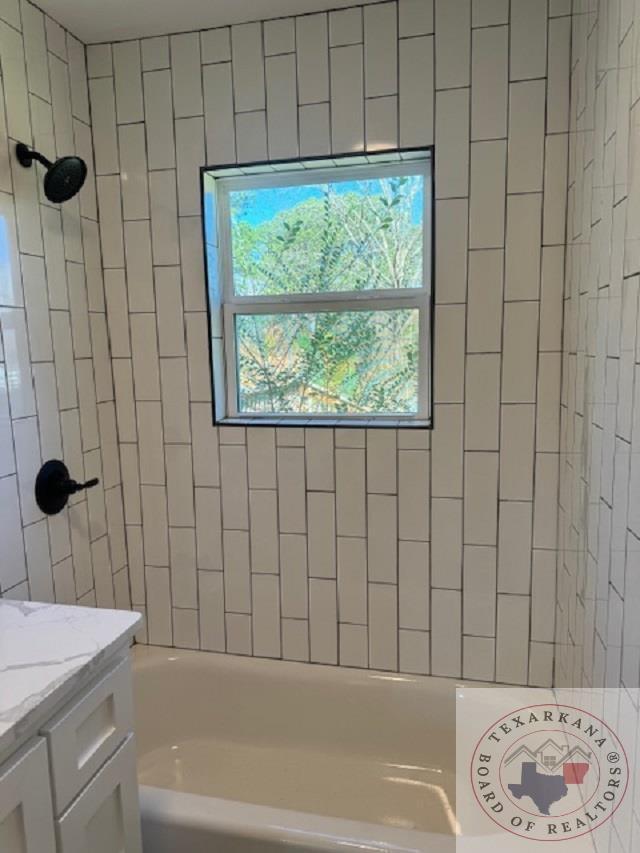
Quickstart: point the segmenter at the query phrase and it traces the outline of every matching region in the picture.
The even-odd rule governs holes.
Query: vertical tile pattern
[[[94,399],[114,409],[122,456],[128,552],[136,607],[147,607],[151,640],[236,653],[401,671],[538,683],[547,677],[553,652],[556,523],[554,512],[558,483],[573,467],[584,404],[585,336],[595,329],[595,295],[611,288],[623,317],[620,264],[591,266],[581,250],[590,221],[580,205],[610,203],[605,184],[612,173],[617,213],[597,223],[599,247],[615,239],[629,246],[624,275],[640,274],[637,214],[624,200],[636,185],[634,164],[619,161],[634,145],[635,111],[627,135],[615,136],[617,111],[609,109],[600,144],[585,134],[595,118],[595,94],[578,87],[573,128],[569,116],[569,69],[581,81],[587,66],[569,60],[570,15],[563,4],[523,0],[389,0],[368,6],[90,48],[89,69],[100,221],[107,291],[88,265],[90,352],[85,330],[87,310],[67,286],[65,240],[56,242],[57,212],[42,206],[45,265],[52,315],[52,355],[64,408],[80,407],[80,433],[88,466],[96,448],[110,459],[111,409],[98,421],[90,415]],[[199,166],[353,152],[392,146],[417,147],[435,144],[436,211],[435,428],[432,432],[212,427],[200,229]],[[610,378],[611,390],[594,401],[594,440],[602,438],[603,498],[623,494],[616,457],[634,440],[633,372],[637,356],[630,322],[618,337],[616,319],[600,334],[617,363],[606,371],[601,357],[589,375]],[[18,276],[6,287],[1,309],[18,332],[5,354],[6,364],[26,378],[22,392],[10,391],[27,419],[52,403],[42,388],[44,362],[34,362],[37,395],[30,394],[32,365],[24,359],[40,317],[34,303],[35,279],[24,291]],[[574,188],[569,207],[576,246],[570,267],[576,283],[566,296],[581,301],[561,356],[567,174]],[[6,106],[10,128],[22,127],[31,78],[39,98],[46,90],[30,44],[26,80],[19,67]],[[51,95],[64,117],[53,129],[56,143],[68,134],[65,115],[84,121],[76,84],[66,87],[59,63],[78,63],[55,56]],[[561,457],[560,381],[563,370],[577,385],[562,401],[576,414],[561,424],[574,443]],[[624,532],[640,534],[640,522],[625,527],[620,510],[609,517],[618,578]],[[95,502],[90,509],[96,531],[110,524]],[[43,572],[37,541],[30,544],[34,578]],[[34,432],[44,447],[56,446],[56,432]],[[26,235],[19,208],[15,263]],[[49,358],[48,339],[38,337],[38,358]],[[95,392],[84,361],[94,352]],[[578,167],[591,177],[599,194],[588,192]],[[9,457],[5,479],[15,478],[20,467]],[[110,384],[109,345],[114,362],[116,400]],[[628,109],[640,93],[630,76]],[[626,309],[637,305],[632,288],[625,288]],[[18,45],[13,32],[4,35],[10,52]],[[575,135],[574,155],[567,158],[570,131]],[[62,537],[56,556],[67,558]]]
[[[118,49],[115,88],[111,49],[92,56],[90,85],[87,79],[84,45],[27,1],[15,21],[0,22],[0,62],[4,84],[0,89],[0,133],[4,147],[0,199],[6,250],[0,284],[0,373],[0,595],[111,607],[129,607],[128,557],[124,537],[124,514],[106,311],[110,311],[117,355],[127,356],[128,326],[125,280],[118,278],[121,214],[117,120],[138,121],[135,74],[128,46]],[[41,173],[18,169],[11,151],[7,160],[7,131],[12,148],[15,140],[32,141],[50,157],[76,152],[88,161],[88,177],[79,197],[59,209],[47,202],[41,188]],[[34,501],[33,483],[41,462],[63,456],[77,480],[98,476],[101,484],[91,492],[75,495],[61,514],[45,520]],[[95,172],[103,183],[100,200],[110,279],[108,303],[104,293]],[[162,583],[153,607],[153,637],[170,642],[172,637],[161,628]],[[89,109],[90,93],[94,107],[92,127]]]
[[[558,391],[555,366],[544,353],[538,391],[541,409],[535,436],[540,449],[555,449],[548,442],[557,436],[553,408],[561,398],[558,537],[559,578],[555,625],[555,679],[559,685],[625,687],[632,692],[639,686],[637,617],[640,522],[640,359],[637,291],[640,268],[638,214],[640,143],[638,116],[640,19],[637,6],[604,1],[595,7],[579,3],[571,19],[558,17],[549,31],[549,83],[567,65],[569,26],[574,28],[570,87],[549,89],[549,118],[558,137],[558,155],[563,152],[560,141],[569,129],[567,254],[562,355],[562,391]],[[554,489],[557,474],[545,451],[536,456],[536,480],[541,479],[540,495],[534,506],[534,555],[532,575],[535,606],[532,610],[531,641],[549,642],[554,626],[541,604],[549,593],[551,580],[548,545],[554,535],[556,519],[543,511],[541,493]],[[543,259],[543,308],[540,324],[545,350],[557,351],[558,330],[552,324],[550,306],[560,295],[553,249]],[[623,831],[618,849],[633,849]],[[562,109],[571,93],[568,125]],[[554,243],[555,227],[545,234],[545,242]]]

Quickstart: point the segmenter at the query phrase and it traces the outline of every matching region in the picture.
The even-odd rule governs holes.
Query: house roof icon
[[[519,758],[534,762],[545,772],[550,773],[556,770],[565,763],[579,759],[591,765],[591,753],[585,750],[581,746],[577,745],[571,748],[567,745],[560,745],[551,738],[549,738],[534,750],[524,743],[506,758],[505,765],[510,765]]]

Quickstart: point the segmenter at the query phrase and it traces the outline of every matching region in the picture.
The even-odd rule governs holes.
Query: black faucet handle
[[[83,483],[79,483],[74,480],[70,479],[63,483],[61,488],[63,488],[69,496],[83,490],[89,489],[97,486],[99,482],[99,478],[94,478]]]
[[[69,496],[86,489],[95,487],[99,482],[98,478],[91,479],[83,483],[79,483],[71,478],[68,470],[65,464],[58,460],[50,460],[43,465],[36,479],[35,491],[36,501],[43,513],[50,515],[59,513],[67,504]]]

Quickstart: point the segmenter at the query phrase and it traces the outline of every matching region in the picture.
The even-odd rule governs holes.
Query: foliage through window
[[[423,424],[428,420],[430,391],[431,189],[430,159],[422,152],[420,157],[379,160],[373,155],[354,166],[352,157],[321,164],[314,162],[239,170],[205,171],[203,186],[216,413],[218,419],[367,420],[396,418]]]

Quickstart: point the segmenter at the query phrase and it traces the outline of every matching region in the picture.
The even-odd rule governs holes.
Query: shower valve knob
[[[98,478],[91,479],[83,483],[79,483],[71,478],[67,467],[61,460],[50,460],[43,465],[36,479],[35,492],[36,501],[42,512],[48,515],[53,515],[62,511],[66,505],[71,495],[83,490],[95,487],[99,482]]]

